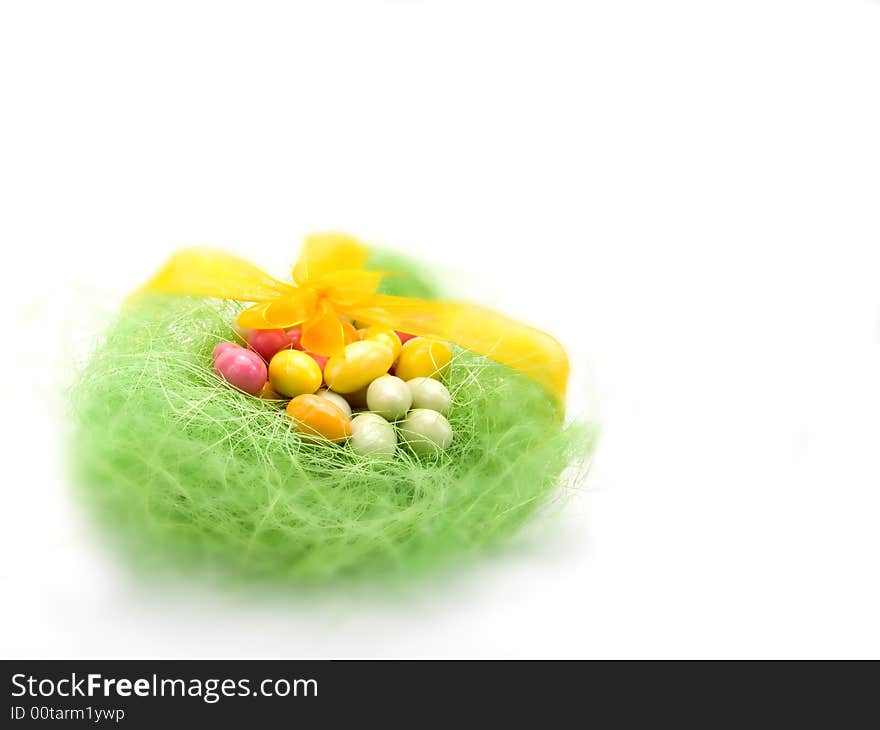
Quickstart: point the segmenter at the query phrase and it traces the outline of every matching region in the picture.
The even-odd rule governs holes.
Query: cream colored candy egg
[[[406,382],[412,397],[412,408],[429,409],[435,411],[443,415],[447,415],[451,404],[451,396],[447,388],[440,381],[427,377],[417,377]]]
[[[394,357],[392,350],[386,345],[376,341],[364,340],[345,345],[343,353],[330,357],[324,369],[324,379],[329,389],[342,394],[352,393],[366,386],[374,380],[387,372],[393,363]]]
[[[399,378],[391,375],[383,375],[372,382],[368,387],[366,397],[369,410],[381,416],[389,421],[394,421],[405,416],[412,404],[412,395],[405,382]]]
[[[452,428],[444,416],[433,410],[417,408],[410,411],[406,418],[400,424],[401,439],[417,454],[435,454],[448,448],[453,438]]]
[[[395,453],[397,442],[397,437],[393,426],[380,416],[370,413],[364,413],[353,418],[350,425],[351,429],[349,443],[353,451],[360,456],[386,457],[391,456]]]
[[[316,391],[316,395],[326,399],[338,406],[349,418],[351,418],[352,412],[351,407],[346,399],[336,393],[325,388]]]

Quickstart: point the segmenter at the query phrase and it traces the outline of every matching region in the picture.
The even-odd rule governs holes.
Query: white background
[[[880,281],[880,3],[863,0],[609,0],[605,2],[385,2],[338,3],[4,2],[0,15],[0,220],[6,338],[2,358],[2,655],[13,656],[880,657]],[[467,293],[559,334],[576,364],[569,412],[602,422],[603,433],[589,478],[557,522],[502,554],[398,595],[228,595],[202,587],[141,583],[101,548],[71,502],[61,458],[63,387],[110,312],[180,244],[209,243],[236,251],[279,273],[294,259],[304,232],[337,228],[468,272]]]

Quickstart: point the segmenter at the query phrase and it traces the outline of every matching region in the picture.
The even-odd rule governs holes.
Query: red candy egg
[[[325,367],[329,358],[327,357],[316,354],[309,351],[304,351],[315,360],[323,373]]]
[[[253,351],[238,347],[233,349],[228,348],[219,355],[215,361],[214,366],[215,373],[236,388],[252,395],[259,394],[267,380],[267,367],[262,358]]]
[[[414,335],[398,331],[395,331],[398,336],[400,340],[401,344],[405,344],[408,340],[412,339],[416,336]]]
[[[291,347],[290,336],[282,329],[269,329],[265,330],[253,330],[248,338],[248,343],[249,347],[267,361],[271,359],[276,353],[283,349]]]
[[[301,327],[295,327],[286,331],[290,346],[294,349],[301,350],[303,349],[301,345],[302,329]]]

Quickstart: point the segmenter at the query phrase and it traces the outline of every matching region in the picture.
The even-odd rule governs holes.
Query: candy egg
[[[385,457],[394,455],[396,449],[397,439],[393,426],[380,416],[369,413],[357,415],[351,422],[351,434],[349,442],[353,451],[357,454],[363,456]]]
[[[387,372],[393,361],[393,352],[389,347],[381,343],[369,340],[363,340],[347,345],[342,354],[331,356],[324,369],[324,378],[327,385],[331,390],[344,394],[351,393],[360,389]]]
[[[231,349],[235,349],[241,347],[235,343],[229,342],[219,342],[213,350],[212,355],[213,360],[215,360],[224,352]]]
[[[391,375],[384,375],[374,380],[368,387],[366,397],[368,409],[389,421],[393,421],[403,417],[412,406],[412,395],[406,383],[399,378]]]
[[[392,350],[395,361],[400,352],[402,344],[400,339],[393,329],[380,326],[371,326],[358,331],[362,340],[370,340],[380,342],[389,346]]]
[[[343,442],[351,433],[351,423],[348,417],[338,406],[329,400],[312,394],[303,394],[292,399],[286,406],[286,414],[293,423],[294,429],[305,436],[314,437],[321,437],[334,442]]]
[[[312,352],[308,351],[304,351],[307,355],[311,357],[317,364],[322,373],[329,359],[328,357],[316,354]]]
[[[324,388],[317,391],[315,395],[326,399],[335,404],[350,418],[352,413],[351,407],[347,401],[342,396],[327,389]]]
[[[309,354],[298,350],[286,349],[280,351],[271,359],[268,370],[268,375],[272,388],[280,394],[290,397],[313,393],[321,386],[322,378],[321,368]]]
[[[227,349],[218,356],[214,364],[214,372],[237,388],[252,395],[258,394],[266,381],[267,375],[266,365],[260,356],[253,352],[244,348],[237,348]]]
[[[404,344],[415,337],[415,335],[410,334],[394,330],[399,339],[402,344]]]
[[[400,425],[401,438],[416,454],[435,454],[447,448],[452,441],[453,433],[450,425],[446,418],[436,411],[425,409],[412,409]]]
[[[396,366],[396,375],[406,381],[419,377],[429,377],[438,378],[445,370],[452,358],[451,348],[444,342],[419,337],[409,340],[402,348]]]
[[[248,346],[268,362],[278,352],[291,346],[289,334],[282,329],[268,329],[266,330],[253,330],[248,338]]]
[[[301,345],[302,329],[301,327],[295,327],[287,330],[287,335],[290,347],[299,350],[303,349]]]
[[[440,382],[431,378],[419,377],[407,381],[406,384],[411,394],[413,408],[428,409],[435,411],[443,415],[447,414],[451,404],[451,396],[447,388]]]

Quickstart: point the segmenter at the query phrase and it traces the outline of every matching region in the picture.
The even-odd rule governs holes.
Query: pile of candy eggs
[[[352,323],[342,320],[346,343],[343,353],[326,358],[301,349],[301,328],[245,331],[235,330],[246,346],[227,341],[219,343],[213,350],[214,372],[234,387],[248,394],[270,400],[287,401],[285,412],[293,428],[307,439],[348,445],[359,456],[388,457],[395,455],[399,441],[419,456],[435,454],[448,448],[454,435],[447,418],[451,403],[450,393],[440,380],[452,358],[452,349],[447,343],[376,326],[357,329]]]

